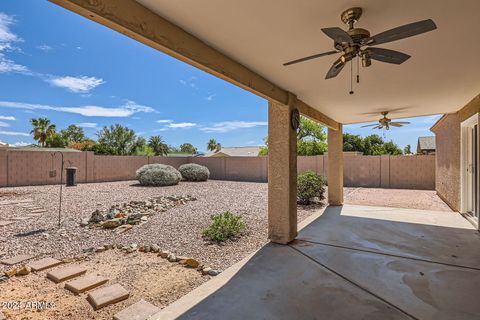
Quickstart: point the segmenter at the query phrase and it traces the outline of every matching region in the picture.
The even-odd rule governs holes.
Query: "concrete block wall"
[[[261,182],[266,182],[268,178],[268,157],[222,157],[216,158],[194,157],[159,157],[137,156],[113,156],[95,155],[91,152],[64,152],[66,166],[70,165],[78,167],[77,178],[78,183],[89,182],[105,182],[110,181],[133,180],[137,169],[146,164],[159,163],[171,165],[177,168],[181,165],[187,163],[195,163],[209,167],[211,179],[222,180]],[[424,189],[435,189],[435,156],[358,156],[344,155],[344,180],[345,186],[356,187],[370,187]],[[49,184],[59,183],[60,175],[61,158],[58,153],[52,158],[52,152],[0,150],[0,186],[15,186]],[[297,172],[301,173],[307,170],[312,170],[321,175],[327,176],[328,168],[328,156],[320,156],[306,157],[298,156]],[[58,176],[54,177],[48,176],[50,170],[56,170]]]

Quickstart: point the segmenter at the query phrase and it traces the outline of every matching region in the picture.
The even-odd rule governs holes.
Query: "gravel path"
[[[111,243],[130,244],[157,244],[163,249],[173,251],[181,255],[191,256],[212,267],[223,270],[267,242],[267,184],[210,180],[203,183],[183,182],[176,186],[155,188],[138,186],[136,181],[128,181],[105,183],[81,184],[72,188],[63,188],[63,210],[64,219],[61,227],[57,228],[59,186],[36,186],[9,188],[3,188],[0,192],[0,200],[23,199],[33,198],[36,204],[48,210],[42,216],[24,221],[18,221],[11,225],[0,228],[0,251],[7,252],[6,256],[22,254],[31,254],[41,256],[49,255],[60,258],[81,253],[82,249]],[[118,235],[111,230],[81,228],[78,223],[84,218],[88,218],[95,209],[104,210],[115,204],[119,204],[133,200],[146,200],[154,197],[171,195],[191,195],[198,199],[159,213],[150,218],[146,224],[134,226],[130,231]],[[234,242],[230,241],[221,245],[205,243],[200,234],[210,223],[210,215],[227,211],[242,215],[247,225],[247,235]],[[28,210],[12,205],[1,205],[0,220],[26,215]],[[299,222],[315,211],[299,209]]]
[[[164,250],[169,250],[181,255],[190,256],[214,268],[223,270],[241,259],[267,242],[267,184],[211,180],[203,183],[183,182],[176,186],[166,187],[139,187],[136,181],[128,181],[105,183],[82,184],[72,188],[63,188],[63,211],[64,219],[61,228],[57,227],[58,198],[59,186],[33,186],[0,189],[0,200],[23,199],[34,198],[34,203],[47,209],[43,216],[22,221],[0,228],[0,252],[5,252],[7,256],[22,254],[31,254],[37,256],[50,256],[61,258],[81,253],[82,249],[115,243],[126,244],[157,244]],[[153,197],[191,195],[198,199],[152,216],[146,224],[134,226],[131,230],[121,234],[117,234],[111,230],[81,228],[78,223],[84,218],[88,218],[95,209],[106,210],[112,205],[137,200],[147,200]],[[346,203],[408,207],[449,211],[448,207],[431,191],[379,189],[345,188]],[[210,223],[210,215],[227,211],[242,215],[247,225],[247,235],[236,241],[230,241],[220,245],[205,243],[200,234]],[[0,205],[0,220],[26,215],[28,210],[12,205]],[[303,220],[322,206],[298,207],[298,221]],[[0,271],[5,270],[4,266],[0,265]]]

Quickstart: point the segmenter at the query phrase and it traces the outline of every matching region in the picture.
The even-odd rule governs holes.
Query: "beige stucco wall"
[[[474,98],[466,105],[457,112],[453,114],[444,115],[430,130],[435,133],[436,139],[436,183],[435,188],[439,196],[454,210],[460,211],[460,172],[461,150],[461,122],[469,118],[473,115],[480,112],[480,95]]]
[[[195,163],[207,166],[211,174],[211,179],[239,181],[266,182],[268,175],[268,157],[158,157],[136,156],[109,156],[95,155],[91,152],[65,153],[65,160],[71,161],[73,166],[78,167],[77,182],[95,182],[129,180],[135,179],[135,171],[144,164],[153,163],[169,164],[177,168],[184,163]],[[344,155],[344,185],[352,187],[372,187],[426,189],[435,189],[435,156],[360,156]],[[31,151],[12,151],[0,150],[0,186],[15,186],[45,184],[54,184],[59,182],[60,164],[60,155],[56,156],[53,163],[53,169],[57,170],[57,177],[49,178],[49,172],[52,168],[51,152]],[[309,157],[299,156],[297,163],[297,172],[301,173],[307,170],[312,170],[321,175],[327,176],[328,168],[328,156],[317,156]],[[449,192],[447,183],[444,194]],[[440,170],[444,170],[444,166],[440,166]],[[452,161],[447,161],[449,166]]]

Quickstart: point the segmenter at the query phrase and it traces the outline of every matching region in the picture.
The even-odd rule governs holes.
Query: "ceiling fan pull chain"
[[[351,66],[351,70],[350,85],[350,90],[349,94],[352,94],[350,95],[354,94],[353,87],[353,60],[350,61]]]
[[[358,83],[360,82],[359,69],[359,57],[357,54],[357,71],[356,82]]]

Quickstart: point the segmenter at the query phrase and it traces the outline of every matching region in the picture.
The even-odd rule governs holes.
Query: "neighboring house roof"
[[[250,146],[246,147],[222,147],[220,150],[208,153],[205,157],[226,156],[241,156],[239,157],[245,156],[243,157],[252,156],[257,156],[261,149],[261,147],[257,146],[253,147]]]
[[[423,137],[419,137],[418,140],[417,149],[422,150],[435,150],[436,148],[435,140],[435,136],[425,136]]]

